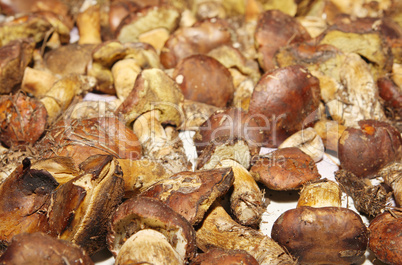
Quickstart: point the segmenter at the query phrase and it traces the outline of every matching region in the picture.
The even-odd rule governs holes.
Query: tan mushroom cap
[[[191,263],[191,265],[257,265],[259,264],[254,257],[249,254],[243,250],[231,250],[215,248],[197,256]]]

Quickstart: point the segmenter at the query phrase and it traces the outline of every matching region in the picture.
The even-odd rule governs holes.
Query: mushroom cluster
[[[351,264],[362,263],[368,250],[386,264],[401,264],[402,150],[402,3],[397,0],[132,0],[0,0],[0,264],[93,264],[93,254],[106,251],[115,264],[274,264]],[[284,197],[292,191],[299,191],[296,209],[285,210],[273,224],[271,236],[262,232],[263,215],[270,213],[269,193],[277,193]],[[339,158],[339,168],[331,182],[320,174],[317,165],[328,153]],[[350,196],[357,212],[340,204],[342,191]],[[270,153],[261,152],[262,148],[274,148]],[[371,223],[364,223],[362,216],[366,216]],[[380,180],[380,184],[372,184],[372,180]]]

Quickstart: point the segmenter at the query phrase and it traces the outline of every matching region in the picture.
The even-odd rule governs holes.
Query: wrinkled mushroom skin
[[[153,229],[160,232],[167,237],[168,241],[179,254],[183,261],[192,259],[196,253],[195,234],[194,229],[186,219],[161,201],[153,198],[139,196],[134,198],[127,200],[120,205],[111,217],[107,239],[108,248],[114,256],[117,256],[125,241],[137,232],[143,229]]]
[[[379,95],[385,102],[385,106],[386,106],[392,109],[396,116],[402,117],[402,88],[399,88],[390,78],[386,77],[382,77],[377,80],[377,83],[379,91]]]
[[[234,87],[232,77],[228,69],[215,59],[205,55],[196,55],[190,56],[180,61],[174,70],[173,77],[179,85],[186,99],[208,104],[223,108],[229,105],[233,99]]]
[[[49,205],[51,193],[55,190],[58,184],[54,178],[47,172],[43,170],[30,169],[30,160],[25,158],[22,165],[18,166],[14,172],[4,181],[0,187],[0,245],[3,247],[9,244],[13,236],[22,232],[29,232],[48,231],[49,227],[47,221],[46,212]]]
[[[320,100],[320,91],[319,80],[302,67],[297,65],[283,67],[264,74],[256,85],[251,98],[249,108],[249,113],[260,125],[264,131],[264,146],[269,147],[275,147],[282,143],[289,136],[315,121],[315,113],[318,108]]]
[[[379,215],[374,219],[370,223],[369,228],[370,232],[369,243],[369,248],[371,249],[378,259],[388,264],[396,265],[401,263],[402,257],[402,238],[401,234],[402,228],[402,213],[398,211],[393,211],[389,212],[385,212]]]
[[[43,104],[38,100],[34,98],[31,98],[21,93],[11,96],[0,96],[0,140],[5,146],[24,149],[26,145],[32,145],[41,137],[45,130],[47,123],[47,112]]]
[[[259,154],[260,148],[264,139],[263,133],[255,118],[238,108],[229,108],[223,111],[219,110],[210,116],[208,120],[201,124],[193,139],[198,154],[208,146],[210,142],[215,140],[220,137],[227,137],[228,140],[241,139],[247,142],[252,156]]]
[[[141,158],[142,149],[137,136],[115,117],[104,117],[102,118],[92,118],[80,120],[76,119],[70,120],[61,120],[55,124],[53,126],[41,141],[37,143],[37,148],[41,150],[44,158],[56,156],[68,156],[73,158],[78,165],[90,156],[98,154],[106,154],[123,159],[127,158],[135,160]]]
[[[18,265],[22,264],[41,265],[61,264],[82,265],[92,265],[94,264],[90,257],[81,249],[77,246],[67,241],[55,238],[43,233],[24,233],[15,236],[4,254],[0,258],[0,265]]]
[[[339,157],[342,168],[351,172],[361,178],[369,178],[374,176],[382,167],[391,162],[400,160],[402,156],[402,140],[400,134],[396,128],[385,122],[370,120],[359,121],[360,128],[347,128],[343,133],[338,143]]]
[[[313,159],[298,148],[292,147],[288,148],[279,149],[265,156],[260,157],[250,169],[250,172],[257,181],[262,183],[267,187],[274,190],[289,190],[300,189],[306,182],[319,179],[321,177]]]
[[[190,265],[257,265],[259,264],[254,257],[249,254],[245,251],[241,250],[227,250],[218,248],[214,248],[205,253],[199,255],[193,259]]]
[[[299,264],[352,264],[358,262],[364,254],[366,250],[368,241],[368,231],[360,216],[349,209],[337,207],[331,207],[315,208],[307,206],[289,210],[282,214],[274,223],[271,235],[271,237],[298,259]]]
[[[274,57],[279,48],[293,42],[301,42],[310,39],[310,36],[304,27],[294,18],[278,10],[267,10],[259,16],[254,38],[255,38],[256,47],[259,53],[259,62],[264,71],[268,71],[275,68]]]
[[[180,60],[185,58],[194,54],[207,54],[208,52],[221,45],[227,44],[231,45],[231,36],[230,29],[227,22],[225,20],[217,18],[213,18],[197,22],[191,27],[187,27],[181,28],[175,31],[166,42],[164,47],[160,55],[161,64],[166,68],[173,68],[178,64]],[[197,35],[197,39],[193,37]]]
[[[199,223],[210,206],[216,199],[226,193],[232,185],[234,180],[233,175],[233,171],[229,168],[225,168],[221,169],[216,169],[193,172],[182,172],[174,175],[167,179],[158,182],[140,195],[143,196],[156,198],[162,201],[184,217],[193,225]]]

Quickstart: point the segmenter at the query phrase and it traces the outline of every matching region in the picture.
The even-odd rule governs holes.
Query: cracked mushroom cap
[[[36,232],[38,233],[24,233],[14,236],[10,245],[5,252],[0,258],[0,264],[5,265],[17,265],[21,264],[40,265],[66,264],[75,265],[92,265],[94,264],[90,257],[80,248],[70,242],[52,237],[44,233]]]
[[[108,247],[114,256],[117,256],[122,249],[125,242],[133,235],[143,229],[153,229],[163,234],[179,255],[182,262],[192,259],[195,255],[196,251],[195,230],[187,220],[164,203],[156,199],[141,196],[127,200],[119,206],[111,218],[107,240]]]

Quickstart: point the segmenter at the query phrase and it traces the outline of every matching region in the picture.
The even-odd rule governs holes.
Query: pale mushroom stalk
[[[188,170],[191,168],[189,163],[181,140],[176,130],[172,127],[163,128],[159,120],[160,110],[152,110],[143,114],[134,122],[133,129],[134,133],[139,137],[139,141],[142,145],[145,157],[161,162],[167,171],[171,172],[172,174]]]

